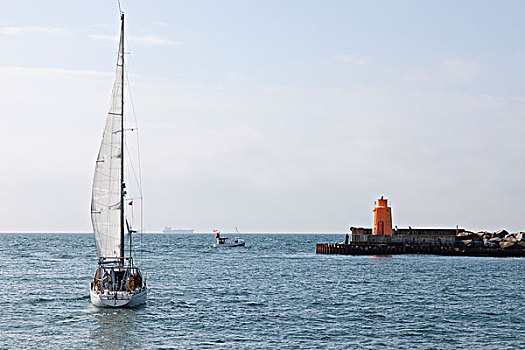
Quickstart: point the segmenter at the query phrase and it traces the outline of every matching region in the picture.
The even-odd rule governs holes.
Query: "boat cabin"
[[[226,237],[217,237],[217,243],[220,244],[225,244],[227,239],[229,238]]]

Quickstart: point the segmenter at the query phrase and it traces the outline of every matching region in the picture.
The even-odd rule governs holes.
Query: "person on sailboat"
[[[136,288],[141,287],[142,287],[142,281],[141,277],[138,272],[135,272],[133,276],[134,282],[135,282],[135,286]]]
[[[127,289],[128,291],[132,291],[134,290],[136,286],[135,284],[135,280],[133,276],[129,277],[128,278],[127,285]]]
[[[110,276],[109,275],[107,272],[104,272],[104,274],[102,278],[102,287],[105,288],[107,284],[108,286]]]

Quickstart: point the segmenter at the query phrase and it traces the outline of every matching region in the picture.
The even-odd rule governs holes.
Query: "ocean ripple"
[[[145,348],[174,349],[340,349],[356,348],[435,349],[480,348],[517,349],[523,346],[525,334],[524,277],[525,259],[513,259],[409,255],[386,258],[315,255],[315,242],[343,240],[345,236],[311,235],[245,235],[247,248],[212,249],[213,235],[143,235],[142,240],[143,251],[137,255],[136,261],[146,273],[150,289],[147,304],[136,309],[98,309],[89,303],[89,282],[96,266],[96,255],[92,236],[77,234],[0,234],[0,277],[4,291],[0,296],[0,348],[22,348],[79,349],[92,348],[115,349]]]

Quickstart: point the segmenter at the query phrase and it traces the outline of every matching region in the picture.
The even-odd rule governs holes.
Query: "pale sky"
[[[142,1],[121,0],[126,17],[128,75],[140,132],[146,231],[158,232],[166,225],[208,232],[216,228],[231,232],[237,226],[241,232],[345,232],[351,226],[371,227],[373,202],[382,195],[391,200],[394,225],[401,227],[460,227],[473,230],[525,230],[523,210],[525,175],[524,155],[525,107],[525,1]],[[93,170],[110,98],[115,68],[119,19],[116,1],[0,1],[0,107],[2,123],[0,130],[0,232],[91,232],[90,203]]]

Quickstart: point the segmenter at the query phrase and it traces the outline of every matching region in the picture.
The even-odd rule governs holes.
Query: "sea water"
[[[213,249],[213,235],[174,235],[148,234],[134,238],[140,251],[135,259],[146,275],[149,288],[148,301],[144,306],[132,309],[105,309],[92,306],[89,300],[89,283],[96,267],[96,253],[92,234],[0,234],[0,348],[97,349],[349,349],[353,348],[426,349],[516,349],[525,347],[524,259],[512,258],[447,257],[427,255],[401,255],[390,257],[315,255],[315,243],[342,241],[345,235],[277,234],[245,234],[246,248]]]

